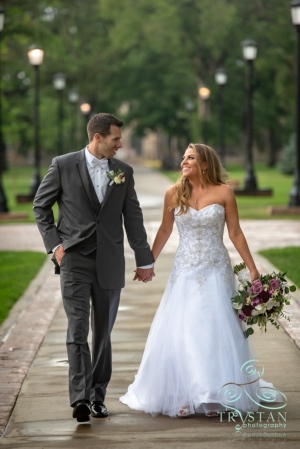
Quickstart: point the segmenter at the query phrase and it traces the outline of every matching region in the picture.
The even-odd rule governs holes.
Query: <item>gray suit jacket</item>
[[[90,182],[85,157],[85,150],[55,157],[36,194],[33,205],[34,214],[47,251],[50,254],[55,246],[63,242],[65,251],[83,241],[96,232],[97,238],[97,271],[99,282],[102,288],[112,289],[123,288],[125,281],[125,268],[123,223],[125,228],[129,243],[135,254],[136,266],[148,265],[154,261],[147,239],[143,223],[143,218],[134,187],[133,170],[128,164],[116,159],[110,159],[109,164],[109,170],[121,169],[125,175],[125,183],[120,185],[108,185],[99,213],[94,206],[92,192],[93,187]],[[58,223],[55,225],[52,207],[57,202],[59,210]]]

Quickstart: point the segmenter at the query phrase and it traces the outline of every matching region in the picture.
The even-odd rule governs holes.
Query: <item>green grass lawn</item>
[[[262,165],[257,165],[255,168],[255,172],[259,189],[273,188],[273,197],[252,197],[236,196],[237,200],[240,218],[245,219],[300,219],[300,215],[269,215],[266,209],[270,206],[288,206],[290,191],[294,180],[293,176],[282,175],[276,168],[269,168]],[[229,179],[241,182],[239,188],[242,188],[244,183],[245,171],[238,165],[231,165],[226,167],[229,174]],[[165,171],[164,173],[174,182],[179,178],[180,174],[179,172]]]
[[[0,306],[0,325],[7,316],[11,308],[20,297],[28,286],[32,279],[35,277],[42,266],[47,256],[45,254],[37,252],[18,252],[0,251],[0,299],[1,297]]]
[[[35,222],[32,209],[32,202],[20,204],[18,204],[16,200],[16,196],[20,194],[30,194],[30,185],[32,180],[33,174],[33,169],[30,167],[19,167],[17,168],[12,168],[5,172],[3,176],[3,183],[8,204],[9,210],[11,212],[24,212],[28,214],[28,219],[21,220],[24,222]],[[47,168],[43,168],[41,171],[41,179],[46,174]],[[56,217],[57,215],[57,209],[55,206],[54,211]]]
[[[288,247],[284,248],[277,248],[265,250],[258,252],[267,259],[282,272],[287,272],[287,277],[293,282],[300,288],[300,247]]]

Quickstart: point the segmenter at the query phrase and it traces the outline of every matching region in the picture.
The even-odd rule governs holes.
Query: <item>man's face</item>
[[[105,158],[110,159],[115,156],[118,149],[122,147],[121,138],[121,128],[115,125],[110,125],[110,133],[105,137],[99,134],[95,134],[95,138],[97,138],[97,146],[96,150],[98,158]]]

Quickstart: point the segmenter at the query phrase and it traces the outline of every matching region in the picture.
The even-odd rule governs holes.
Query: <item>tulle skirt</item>
[[[129,386],[126,394],[120,398],[121,402],[134,409],[143,411],[153,415],[162,414],[174,417],[183,406],[190,408],[191,413],[205,413],[212,411],[238,410],[242,413],[259,410],[259,398],[264,394],[270,395],[273,386],[261,380],[257,381],[259,374],[256,369],[253,355],[248,339],[245,338],[241,324],[232,308],[231,298],[234,294],[234,278],[229,282],[223,279],[217,269],[212,269],[200,286],[195,277],[195,272],[184,272],[172,283],[170,278],[153,321],[149,334],[140,366],[133,383]]]

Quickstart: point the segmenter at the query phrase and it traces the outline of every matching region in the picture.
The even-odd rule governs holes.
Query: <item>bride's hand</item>
[[[257,269],[253,269],[255,270],[250,271],[250,275],[252,283],[255,279],[256,280],[260,278],[260,274]]]

